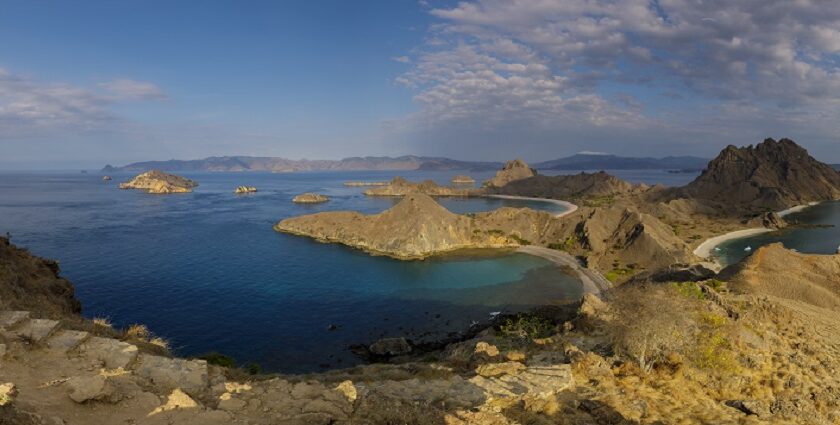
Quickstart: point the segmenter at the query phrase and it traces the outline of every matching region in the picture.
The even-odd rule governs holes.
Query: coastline
[[[522,253],[540,257],[550,261],[558,265],[568,267],[574,271],[582,282],[584,294],[593,294],[600,297],[602,292],[612,288],[612,283],[597,271],[582,266],[578,263],[577,259],[568,253],[548,248],[530,245],[520,247],[515,251]]]
[[[822,202],[816,201],[805,204],[799,205],[777,212],[780,217],[784,217],[788,215],[793,213],[800,212],[812,206],[820,204]]]
[[[557,214],[552,215],[555,218],[560,218],[570,214],[574,212],[578,209],[577,205],[569,202],[560,200],[544,198],[525,197],[521,196],[507,195],[483,195],[487,197],[502,199],[521,200],[543,202],[551,203],[565,207],[567,210]]]
[[[704,259],[710,259],[712,251],[716,246],[728,241],[774,231],[774,229],[767,228],[761,227],[763,228],[754,228],[738,230],[710,238],[701,243],[693,252],[694,255]]]

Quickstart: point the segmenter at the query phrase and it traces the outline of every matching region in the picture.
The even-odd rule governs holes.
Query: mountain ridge
[[[107,164],[101,172],[139,172],[157,169],[164,171],[263,171],[278,172],[323,171],[408,170],[434,171],[449,170],[488,171],[496,170],[504,166],[502,161],[470,161],[447,158],[412,155],[404,155],[396,157],[380,156],[361,156],[349,157],[338,160],[314,160],[304,159],[296,160],[279,157],[247,156],[213,156],[201,159],[187,160],[140,161],[117,167]],[[661,158],[639,157],[629,157],[607,154],[579,154],[533,164],[533,168],[548,170],[621,169],[660,169],[664,170],[677,169],[694,169],[699,170],[705,167],[708,159],[689,156],[670,156]]]

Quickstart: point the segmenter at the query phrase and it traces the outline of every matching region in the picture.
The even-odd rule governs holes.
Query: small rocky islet
[[[192,192],[192,189],[198,186],[198,183],[187,178],[171,174],[158,170],[152,170],[138,175],[127,182],[119,184],[119,189],[134,189],[144,191],[151,194],[163,194],[186,193]]]
[[[329,201],[329,197],[328,196],[316,193],[304,193],[295,196],[291,201],[298,204],[314,204],[323,203]]]
[[[255,193],[257,192],[257,188],[253,186],[238,186],[234,191],[235,194],[242,194]]]

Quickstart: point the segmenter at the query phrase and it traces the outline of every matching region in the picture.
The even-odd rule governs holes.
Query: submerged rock
[[[306,193],[295,196],[293,199],[293,203],[321,203],[329,201],[329,197],[320,194],[314,193]]]
[[[179,176],[170,174],[157,170],[151,170],[135,177],[127,182],[120,184],[119,189],[136,189],[146,191],[147,193],[158,194],[185,193],[192,192],[192,189],[199,185],[195,181]]]
[[[369,350],[371,353],[377,356],[395,356],[408,354],[412,351],[412,347],[405,338],[401,337],[396,338],[384,338],[377,341],[370,345]]]

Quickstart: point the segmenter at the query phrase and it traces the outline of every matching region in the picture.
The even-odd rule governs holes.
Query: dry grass
[[[132,324],[125,332],[125,337],[131,339],[147,340],[150,338],[151,334],[147,326],[140,324]]]
[[[96,317],[92,319],[92,323],[97,326],[108,328],[113,328],[113,326],[109,318],[105,317]]]

